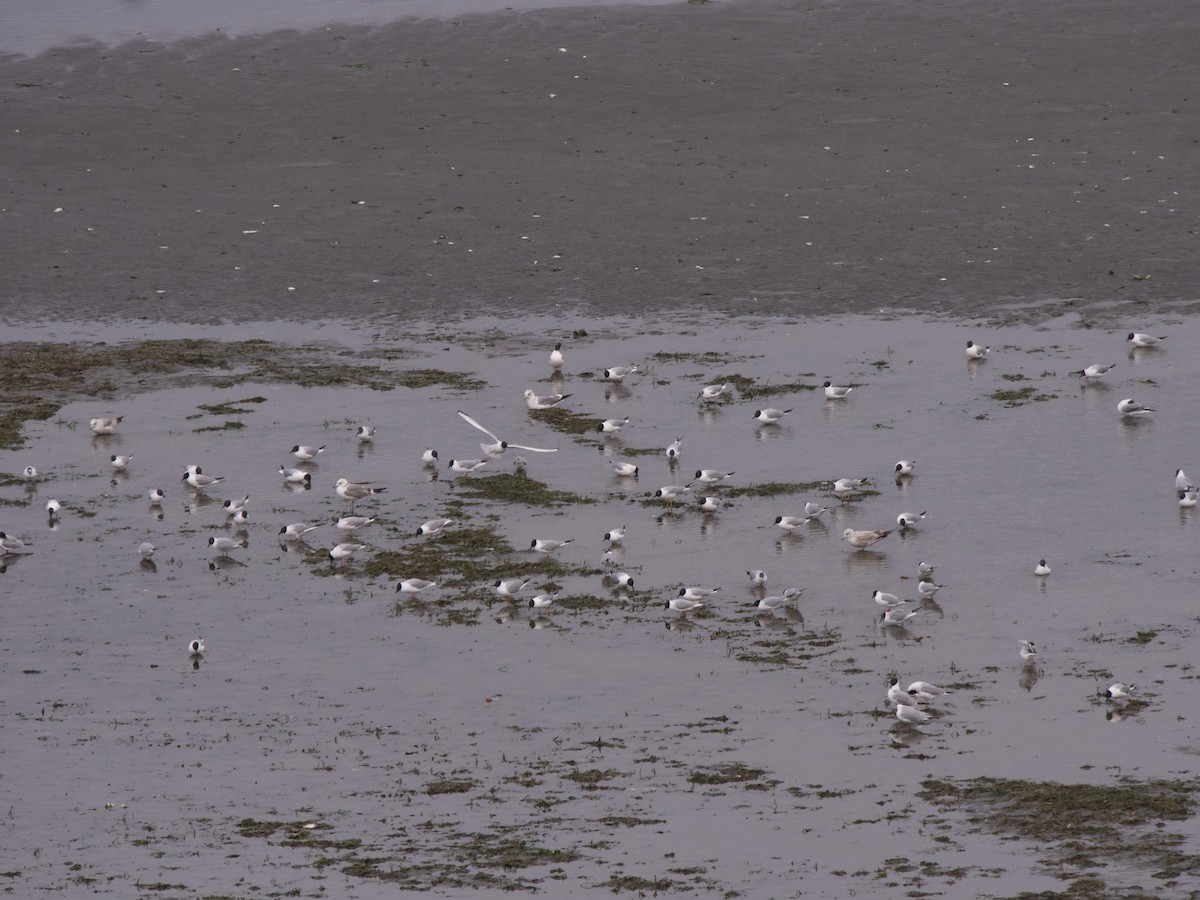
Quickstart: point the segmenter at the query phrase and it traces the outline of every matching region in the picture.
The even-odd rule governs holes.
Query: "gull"
[[[638,474],[638,466],[627,462],[621,462],[610,460],[609,462],[617,476],[626,477],[636,477]]]
[[[282,527],[278,533],[285,541],[301,541],[310,532],[320,527],[319,525],[311,524],[304,522],[296,522]]]
[[[61,508],[61,503],[55,498],[50,498],[47,502],[45,507],[49,517],[52,521],[58,518]]]
[[[669,460],[674,461],[681,455],[681,445],[683,438],[682,436],[676,438],[673,442],[666,447],[664,451]]]
[[[539,410],[553,408],[572,394],[557,393],[539,396],[531,389],[524,390],[524,397],[528,408],[532,410]]]
[[[929,701],[939,696],[944,696],[950,692],[936,685],[921,681],[915,681],[908,686],[907,693],[919,700],[924,701]]]
[[[0,530],[0,555],[5,555],[22,552],[26,549],[26,544],[18,538],[13,537]]]
[[[876,589],[872,595],[872,599],[878,604],[889,609],[907,603],[907,601],[901,600],[897,595]]]
[[[311,486],[311,473],[298,469],[281,466],[279,470],[280,475],[283,476],[285,483],[294,484],[303,484]]]
[[[840,478],[833,482],[831,493],[841,496],[843,500],[845,495],[851,494],[862,487],[867,479]]]
[[[638,372],[639,368],[637,364],[629,366],[619,366],[608,368],[603,370],[603,380],[621,384],[625,378]]]
[[[1146,348],[1153,347],[1161,340],[1165,340],[1166,336],[1155,337],[1148,334],[1142,333],[1130,332],[1127,336],[1127,340],[1134,348]]]
[[[916,609],[909,610],[899,607],[890,607],[880,614],[880,620],[881,624],[889,626],[898,626],[906,624],[908,620],[917,615],[920,610]]]
[[[896,716],[899,721],[905,724],[917,726],[927,723],[931,718],[929,714],[922,710],[914,706],[907,706],[898,704],[896,708]]]
[[[604,534],[603,540],[615,544],[621,544],[625,537],[627,526],[623,525],[609,531]]]
[[[926,562],[922,561],[918,563],[917,571],[919,575],[923,577],[931,575],[935,571],[935,566]]]
[[[547,608],[557,599],[559,591],[554,592],[541,594],[535,596],[528,601],[529,608]]]
[[[692,491],[690,484],[685,486],[673,485],[668,485],[656,490],[654,496],[667,502],[669,508],[673,508],[674,500],[683,494]]]
[[[148,492],[148,499],[151,505],[161,505],[165,498],[165,494],[160,488],[151,488]]]
[[[923,510],[920,514],[902,513],[897,516],[897,524],[901,531],[903,531],[911,528],[915,528],[917,522],[927,517],[927,512]]]
[[[597,431],[601,433],[618,433],[623,427],[629,423],[631,417],[626,417],[623,419],[607,419],[602,421],[597,427]]]
[[[529,584],[532,578],[512,578],[510,579],[499,579],[494,582],[493,586],[497,594],[507,600],[510,600],[518,595],[521,590]]]
[[[435,537],[443,531],[448,526],[454,524],[454,520],[447,518],[429,520],[423,523],[416,531],[416,536],[422,536]]]
[[[221,557],[227,557],[229,553],[236,548],[244,548],[246,544],[242,541],[224,537],[210,537],[208,541],[209,546],[215,554]]]
[[[345,478],[339,478],[335,484],[335,492],[343,499],[350,500],[352,504],[358,500],[374,494],[383,492],[388,489],[381,487],[373,487],[368,483],[354,483]]]
[[[1108,687],[1105,691],[1105,697],[1111,700],[1122,701],[1130,698],[1135,686],[1131,684],[1127,684],[1119,682],[1115,682]]]
[[[156,551],[156,547],[151,542],[142,542],[137,549],[139,556],[143,559],[150,559]]]
[[[713,469],[702,469],[695,472],[694,480],[706,485],[714,485],[733,476],[736,472],[732,471],[728,472],[724,472]]]
[[[1107,374],[1118,363],[1112,363],[1108,364],[1094,364],[1077,371],[1073,371],[1068,374],[1077,376],[1083,379],[1097,379]]]
[[[943,586],[926,580],[923,580],[918,583],[917,588],[921,598],[924,599],[932,598]]]
[[[705,402],[713,402],[719,399],[721,396],[730,392],[730,383],[724,383],[707,385],[703,387],[697,396],[697,400],[701,400]]]
[[[854,389],[851,387],[834,385],[828,380],[823,383],[824,395],[827,399],[843,399]]]
[[[112,434],[116,431],[117,427],[123,420],[123,416],[119,416],[114,418],[92,418],[89,423],[90,428],[95,434],[102,435]]]
[[[398,581],[395,590],[414,596],[428,588],[436,586],[436,582],[417,578],[409,578]]]
[[[673,610],[685,613],[695,610],[704,606],[704,601],[700,600],[692,600],[681,595],[666,601],[664,608],[669,610]]]
[[[714,512],[720,509],[725,505],[725,501],[715,496],[698,496],[699,508],[705,512]]]
[[[895,464],[895,473],[897,477],[913,475],[913,469],[917,461],[902,459]]]
[[[634,589],[634,580],[632,576],[625,572],[617,572],[612,574],[611,578],[615,581],[617,588],[623,588]]]
[[[352,531],[371,524],[376,521],[376,517],[354,516],[343,516],[336,520],[335,525],[339,530]]]
[[[249,515],[247,510],[243,508],[234,513],[232,517],[232,525],[239,526],[245,526],[249,519]]]
[[[35,466],[29,465],[24,468],[23,472],[23,476],[26,481],[35,481],[40,477],[41,473]]]
[[[548,554],[572,542],[573,539],[560,540],[546,539],[535,539],[531,541],[530,550]]]
[[[767,583],[768,577],[766,572],[762,570],[748,570],[746,574],[750,579],[752,585],[756,587],[763,587]]]
[[[438,452],[431,448],[426,448],[422,455],[422,461],[425,467],[435,466],[438,461]]]
[[[562,343],[556,343],[549,357],[549,365],[556,370],[562,370],[565,360],[561,351]]]
[[[472,459],[460,460],[452,459],[446,468],[463,474],[477,471],[485,466],[490,460],[490,458],[480,458],[478,459]]]
[[[486,456],[493,456],[502,453],[509,447],[534,452],[557,452],[557,448],[540,448],[517,444],[500,439],[491,431],[467,414],[461,410],[456,412],[465,422],[490,437],[494,443],[490,445],[480,444]]]
[[[786,415],[793,411],[792,409],[780,410],[782,409],[768,407],[761,409],[755,411],[753,418],[761,424],[776,424]]]
[[[250,497],[247,495],[239,500],[225,500],[222,505],[228,515],[232,515],[244,509],[248,504]]]
[[[1189,508],[1197,506],[1198,489],[1190,486],[1187,490],[1179,491],[1178,505],[1183,508]]]
[[[916,707],[916,700],[907,692],[901,686],[898,677],[893,676],[889,681],[889,687],[886,695],[889,702],[903,706],[912,707]]]
[[[180,481],[185,481],[198,492],[202,492],[207,488],[224,481],[224,476],[210,476],[203,473],[200,466],[196,465],[188,465],[184,475]]]
[[[819,519],[821,515],[830,511],[830,508],[814,502],[808,501],[805,505],[805,509],[806,521],[814,521]]]
[[[1176,470],[1175,477],[1175,487],[1177,491],[1182,491],[1191,489],[1192,485],[1191,481],[1181,468]]]
[[[188,644],[188,654],[194,657],[202,656],[206,651],[205,641],[202,639],[193,639]]]
[[[791,516],[780,515],[774,521],[774,525],[789,533],[793,533],[809,520]]]
[[[883,539],[891,533],[891,531],[867,530],[858,531],[853,529],[848,528],[844,531],[842,539],[849,541],[852,546],[859,549],[864,549]]]
[[[330,560],[334,562],[338,561],[347,562],[360,550],[365,549],[365,545],[354,543],[337,543],[328,553]]]
[[[314,447],[301,445],[295,445],[290,452],[298,459],[302,461],[310,461],[326,449],[324,445],[318,447]]]
[[[126,469],[129,463],[132,458],[132,454],[122,455],[117,455],[115,454],[110,457],[110,462],[113,469],[118,471]]]
[[[1145,407],[1135,401],[1130,397],[1119,402],[1118,407],[1119,412],[1128,417],[1142,416],[1155,410],[1152,408]]]
[[[373,440],[376,432],[376,426],[366,425],[361,425],[357,427],[356,437],[361,442],[367,442]]]
[[[527,475],[527,463],[523,456],[518,456],[513,459],[513,467],[514,475],[523,476]]]
[[[755,603],[751,604],[752,608],[755,608],[772,611],[788,604],[793,600],[801,595],[805,589],[787,589],[782,596],[772,596],[764,597]]]
[[[1035,568],[1034,572],[1035,576],[1046,576],[1050,574],[1052,570],[1047,564],[1045,559],[1041,559]]]
[[[1026,665],[1032,665],[1036,660],[1037,653],[1033,642],[1022,638],[1019,643],[1020,650],[1019,651],[1022,659]]]
[[[720,591],[721,587],[717,587],[709,589],[705,588],[692,586],[693,587],[681,587],[678,598],[690,601],[701,601],[713,594]]]
[[[977,345],[972,341],[967,341],[966,354],[968,358],[973,360],[982,359],[990,352],[990,346],[984,347]]]

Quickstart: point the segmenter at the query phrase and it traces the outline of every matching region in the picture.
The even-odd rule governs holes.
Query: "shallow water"
[[[560,896],[632,876],[754,896],[895,896],[899,885],[965,896],[1057,888],[1030,845],[972,834],[961,822],[938,844],[939,816],[915,795],[923,778],[989,776],[1111,783],[1116,776],[1176,777],[1193,769],[1194,510],[1179,510],[1172,488],[1175,468],[1199,469],[1191,424],[1200,320],[1135,325],[1169,337],[1161,351],[1127,352],[1122,329],[1084,328],[1071,316],[1032,329],[908,317],[738,324],[574,321],[417,328],[327,326],[321,337],[358,350],[408,351],[382,366],[472,372],[488,382],[482,391],[296,387],[284,384],[150,386],[62,408],[59,420],[30,424],[28,447],[0,455],[2,472],[37,464],[48,480],[3,488],[2,527],[32,546],[0,575],[6,598],[0,657],[10,810],[3,833],[15,890],[130,894],[134,883],[167,885],[158,896],[265,893],[375,897],[399,888],[314,863],[347,854],[239,836],[240,819],[306,821],[332,826],[321,836],[364,841],[359,856],[463,864],[463,836],[517,837],[539,847],[578,851],[580,859],[518,869],[465,866]],[[397,605],[393,582],[364,578],[361,565],[325,578],[275,539],[283,523],[330,520],[347,508],[331,491],[338,476],[387,485],[381,499],[358,504],[381,521],[354,536],[379,549],[408,545],[418,524],[442,513],[463,488],[442,469],[434,480],[418,459],[429,444],[448,458],[478,456],[479,435],[453,414],[462,408],[509,441],[561,448],[557,454],[526,453],[530,476],[596,501],[542,510],[467,500],[472,526],[491,524],[518,549],[535,537],[574,538],[556,557],[598,568],[605,530],[629,525],[622,565],[649,594],[610,592],[595,575],[562,578],[564,593],[611,598],[603,610],[506,610],[483,585],[451,608],[479,614],[476,625],[449,624],[436,587],[425,600]],[[826,523],[787,538],[771,522],[823,494],[734,499],[716,515],[643,503],[658,486],[686,482],[697,467],[737,470],[727,486],[868,476],[879,495],[836,507]],[[521,390],[548,392],[546,354],[557,339],[567,352],[566,407],[596,417],[631,416],[619,440],[561,435],[526,416]],[[698,408],[698,386],[734,372],[766,384],[832,381],[857,385],[845,403],[809,391]],[[959,686],[920,733],[898,726],[883,704],[888,673]],[[879,629],[873,589],[914,596],[917,561],[926,559],[944,588],[907,628]],[[205,544],[228,530],[219,500],[251,495],[248,548],[214,567]],[[772,591],[804,586],[797,616],[755,614],[745,569],[766,569]],[[275,473],[294,443],[325,444],[308,492],[282,487]],[[854,553],[839,538],[843,528],[893,528],[897,513],[929,511],[920,529]],[[710,617],[688,620],[661,607],[684,584],[719,586]],[[639,479],[615,479],[607,463],[625,448],[659,448],[684,436],[678,471],[660,455],[637,456]],[[1149,707],[1123,718],[1097,696],[1112,678],[1135,683]],[[197,406],[256,397],[239,431],[194,431],[226,420]],[[201,504],[178,481],[190,462],[228,480]],[[688,777],[733,762],[765,771],[745,784],[704,785]],[[582,374],[637,361],[648,368],[619,389]],[[1120,364],[1105,383],[1081,385],[1069,370],[1112,360]],[[126,416],[119,435],[93,439],[86,420],[97,414]],[[1143,421],[1122,420],[1115,403],[1129,395],[1158,410]],[[751,413],[763,405],[795,408],[779,427],[756,427]],[[187,332],[230,339],[271,333],[268,324]],[[1147,873],[1112,864],[1102,875],[1111,884],[1146,883]],[[1011,408],[991,395],[1029,386],[1040,399]],[[466,793],[427,794],[428,785],[450,777],[472,781]],[[968,338],[994,348],[987,361],[969,366],[962,351]],[[1032,671],[1017,656],[1017,640],[1033,638],[1042,658]],[[129,475],[113,484],[108,457],[133,452]],[[158,545],[154,572],[139,566],[135,549],[145,539]],[[42,506],[53,495],[65,504],[61,524],[49,529]],[[915,478],[897,483],[891,469],[899,458],[918,459]],[[152,485],[169,492],[158,519],[144,497]],[[183,648],[203,636],[210,650],[196,668]],[[371,445],[355,444],[359,421],[380,427]],[[592,787],[564,777],[588,769],[607,773]],[[44,341],[72,327],[55,324],[28,334]],[[1041,556],[1055,569],[1045,580],[1031,574]],[[313,546],[331,546],[336,529],[326,524]],[[476,879],[479,896],[504,886]],[[125,334],[171,337],[169,328]],[[1196,821],[1179,827],[1195,845]],[[936,867],[906,871],[904,858]],[[493,468],[509,472],[511,449]]]

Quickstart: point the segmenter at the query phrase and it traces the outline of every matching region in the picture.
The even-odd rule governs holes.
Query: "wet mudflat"
[[[30,545],[4,565],[5,626],[0,636],[8,811],[3,828],[9,892],[175,896],[392,896],[404,889],[483,897],[519,889],[561,895],[605,890],[738,896],[1003,896],[1071,888],[1087,896],[1182,896],[1195,872],[1193,666],[1196,511],[1177,507],[1173,472],[1197,467],[1190,416],[1197,320],[1128,323],[1168,337],[1162,350],[1128,351],[1125,325],[1087,327],[1069,314],[1036,327],[884,316],[797,322],[536,321],[422,327],[325,325],[322,345],[271,347],[295,368],[268,368],[252,351],[186,377],[167,371],[112,385],[25,425],[26,446],[0,454],[3,530]],[[1117,811],[1136,852],[1118,852],[1089,830],[1083,850],[1061,833],[1021,830],[1009,800],[1055,818],[1069,797],[1089,823]],[[339,476],[388,488],[354,509],[379,519],[348,538],[368,545],[344,568],[327,560],[348,505],[332,491]],[[898,724],[883,696],[890,672],[952,689],[920,730]],[[880,628],[874,589],[914,599],[918,561],[933,562],[941,589],[904,628]],[[686,494],[672,510],[651,495],[703,467],[736,473],[711,492],[727,502],[708,515]],[[546,454],[511,449],[477,473],[455,478],[446,462],[479,455],[483,438],[454,413],[463,410],[509,442],[560,449]],[[523,390],[571,393],[562,406],[587,421],[631,417],[615,437],[525,410]],[[543,611],[501,601],[489,585],[509,573],[534,577],[521,597],[560,588],[560,601]],[[276,473],[295,444],[323,445],[308,490],[284,485]],[[891,529],[900,513],[929,513],[917,529],[854,552],[840,539],[843,529]],[[805,588],[792,609],[760,614],[745,570],[765,569],[770,593]],[[628,591],[603,582],[603,533],[623,524],[629,531],[615,564],[635,580]],[[662,607],[683,585],[721,587],[704,612],[683,616]],[[834,509],[790,536],[771,524],[811,499]],[[179,339],[184,329],[113,327],[104,340]],[[246,340],[272,328],[187,328],[189,339]],[[278,529],[299,519],[322,523],[305,547],[280,544]],[[187,463],[226,480],[203,497],[179,482]],[[836,502],[825,486],[841,476],[869,479],[859,497]],[[729,401],[698,404],[699,387],[723,379],[737,386]],[[1111,704],[1100,695],[1113,679],[1136,684],[1136,703]],[[239,535],[220,503],[247,495],[250,520]],[[1103,382],[1084,384],[1068,373],[1095,362],[1119,364]],[[394,591],[399,575],[439,581],[415,600]],[[248,544],[215,561],[206,545],[211,536],[238,536]],[[619,386],[600,382],[603,368],[636,363],[644,370]],[[422,521],[446,515],[456,522],[435,540],[414,536]],[[776,426],[757,426],[752,413],[765,405],[793,410]],[[14,339],[69,340],[69,326],[42,326]],[[124,415],[116,435],[93,437],[89,418]],[[555,340],[564,342],[564,378],[552,381],[546,359]],[[1157,409],[1142,420],[1117,415],[1124,396]],[[574,539],[548,557],[526,549],[534,538]],[[823,399],[824,380],[856,387],[844,402]],[[967,363],[967,339],[992,346],[986,361]],[[614,476],[611,459],[637,463],[637,479]],[[1037,643],[1037,665],[1022,665],[1019,639]],[[673,468],[661,450],[682,436],[682,456]],[[918,460],[912,478],[892,477],[900,458]],[[112,454],[133,454],[126,474],[112,474]],[[65,508],[53,527],[43,507],[54,496]],[[379,427],[373,442],[354,439],[360,423]],[[136,555],[143,540],[158,547],[150,566]],[[1090,785],[1063,795],[1037,782]],[[295,372],[324,371],[342,378],[301,381]],[[422,467],[424,448],[438,448],[439,467]],[[207,641],[203,659],[188,657],[190,639]],[[44,474],[28,487],[19,475],[28,464]],[[151,486],[168,494],[160,509],[145,499]],[[1046,579],[1031,574],[1041,557],[1054,569]],[[528,473],[512,478],[518,452]]]

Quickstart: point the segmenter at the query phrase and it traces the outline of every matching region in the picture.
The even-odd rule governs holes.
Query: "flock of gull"
[[[348,539],[355,532],[376,522],[376,516],[355,515],[355,505],[387,491],[387,487],[340,477],[333,486],[338,497],[350,503],[350,511],[334,520],[341,539],[327,551],[332,564],[345,564],[368,546]],[[933,580],[934,565],[921,561],[917,571],[917,605],[879,589],[871,597],[881,609],[878,620],[882,627],[903,628],[942,587]],[[886,695],[899,722],[916,727],[930,721],[929,707],[949,692],[923,680],[904,686],[892,675]],[[652,493],[670,509],[690,495],[706,513],[716,512],[724,503],[715,491],[736,472],[701,468],[687,483],[664,485]],[[480,457],[450,459],[445,468],[461,476],[479,472],[511,448],[533,453],[555,453],[558,448],[538,447],[507,441],[463,411],[457,411],[463,421],[489,439],[480,443]],[[222,501],[234,536],[209,536],[207,543],[211,554],[222,559],[247,546],[244,530],[249,520],[250,495]],[[917,528],[928,512],[900,512],[893,530],[843,530],[842,538],[854,553],[866,553],[894,532]],[[296,444],[290,452],[297,464],[278,468],[284,483],[304,490],[311,487],[314,468],[327,447]],[[605,532],[604,584],[620,589],[633,589],[633,576],[616,567],[628,529],[623,526]],[[553,605],[558,592],[539,593],[527,599],[521,597],[532,581],[528,578],[500,578],[491,587],[503,602],[541,610]],[[789,588],[776,595],[766,595],[767,575],[762,569],[746,572],[759,598],[752,606],[767,613],[788,607],[800,598],[804,589]],[[722,587],[685,586],[663,606],[684,616],[706,607]],[[834,507],[809,501],[802,516],[777,516],[773,525],[788,534],[820,520]],[[222,484],[226,478],[204,472],[200,465],[189,464],[180,479],[197,497]],[[866,479],[845,477],[830,482],[829,495],[835,503],[861,499]],[[277,533],[280,541],[302,545],[322,524],[300,521],[282,525]],[[524,396],[528,410],[555,409],[572,395],[558,392],[542,395],[527,389]],[[731,398],[733,387],[728,382],[703,386],[694,399],[700,404],[715,404]],[[1200,491],[1180,468],[1174,484],[1180,506],[1195,506]],[[412,598],[437,585],[436,580],[404,576],[394,589]],[[752,417],[757,426],[771,428],[794,410],[768,407],[756,410]],[[31,549],[16,536],[0,530],[0,561]],[[435,539],[455,522],[449,518],[427,520],[416,529],[416,538]],[[637,364],[603,369],[602,381],[619,385],[642,370]],[[90,419],[90,431],[101,439],[116,433],[124,417]],[[531,552],[549,555],[572,543],[571,539],[534,538],[529,546]],[[1070,374],[1088,382],[1105,377],[1117,364],[1092,364]],[[1143,417],[1155,411],[1126,397],[1116,407],[1122,417]],[[1134,686],[1116,681],[1103,694],[1117,705],[1130,699]],[[821,387],[827,401],[845,401],[855,388],[826,382]],[[1153,349],[1164,338],[1133,332],[1126,339],[1133,349]],[[630,461],[608,460],[617,478],[638,478],[640,468]],[[973,367],[988,358],[991,349],[968,340],[965,354]],[[662,450],[673,472],[684,452],[682,435]],[[1022,638],[1018,647],[1023,666],[1035,666],[1038,658],[1034,642]],[[631,421],[626,417],[603,419],[595,428],[602,434],[616,434]],[[903,458],[893,466],[897,481],[912,479],[918,461]],[[134,454],[113,454],[109,460],[114,473],[125,473]],[[561,344],[556,344],[548,362],[558,378],[565,363]],[[435,471],[442,463],[437,451],[428,447],[421,456],[422,466]],[[156,547],[145,541],[136,548],[144,566],[152,567]],[[56,497],[44,505],[53,528],[64,507]],[[186,646],[194,662],[207,651],[204,639],[194,638]],[[375,425],[359,425],[356,440],[367,444],[376,437]],[[146,493],[152,509],[163,504],[167,492],[155,486]],[[23,478],[32,486],[44,475],[32,464],[24,469]],[[1033,569],[1034,576],[1046,578],[1052,570],[1043,558]],[[519,455],[514,461],[514,470],[523,475],[527,462]]]

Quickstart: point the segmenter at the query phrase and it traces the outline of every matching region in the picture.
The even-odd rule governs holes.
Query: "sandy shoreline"
[[[809,314],[897,307],[977,315],[1005,303],[1114,304],[1126,314],[1189,308],[1196,298],[1194,139],[1186,127],[1200,87],[1196,25],[1181,2],[1134,10],[1123,4],[804,4],[758,2],[506,13],[264,35],[65,49],[4,62],[3,98],[10,125],[0,137],[9,269],[6,315],[13,320],[118,318],[169,321],[414,317],[528,313],[643,314],[693,308],[716,313]]]

